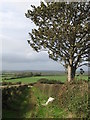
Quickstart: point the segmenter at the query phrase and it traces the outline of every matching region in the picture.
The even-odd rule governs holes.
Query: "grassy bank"
[[[28,111],[29,113],[30,115],[33,110],[34,112],[34,106],[35,104],[33,100],[32,99],[33,95],[32,97],[32,93],[31,89],[26,86],[20,86],[22,87],[18,87],[4,88],[2,91],[2,109],[3,107],[2,112],[2,117],[5,118],[26,118]]]
[[[79,82],[72,83],[56,84],[45,84],[39,83],[35,84],[32,88],[28,88],[27,86],[16,87],[8,88],[3,89],[3,118],[41,118],[86,118],[88,115],[88,83],[83,81],[79,81]],[[51,103],[50,103],[46,106],[41,105],[45,103],[47,103],[46,102],[50,96],[55,98],[55,100]]]

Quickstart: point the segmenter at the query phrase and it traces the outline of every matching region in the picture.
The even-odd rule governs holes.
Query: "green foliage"
[[[72,97],[72,100],[69,105],[68,107],[69,111],[74,112],[77,116],[78,117],[87,117],[88,113],[88,102],[87,104],[88,100],[88,94],[86,94],[82,97],[83,96],[75,96],[77,97],[73,99]]]
[[[68,65],[72,66],[72,68],[76,70],[78,67],[82,66],[82,62],[84,61],[88,61],[88,57],[89,45],[88,40],[89,42],[89,18],[90,20],[89,13],[90,13],[89,8],[89,2],[71,2],[67,3],[63,2],[47,3],[47,5],[45,5],[42,1],[39,7],[32,6],[33,9],[32,10],[28,10],[26,14],[25,12],[26,17],[31,19],[35,24],[37,27],[37,29],[33,29],[31,34],[30,32],[29,34],[31,38],[28,41],[28,42],[33,49],[38,52],[41,50],[46,49],[48,52],[50,58],[56,61],[63,61],[62,63],[66,69]],[[70,63],[70,58],[72,61],[72,63]],[[86,63],[83,64],[86,65]]]
[[[2,79],[3,80],[8,80],[17,79],[30,77],[37,76],[41,76],[41,73],[37,73],[27,72],[18,72],[16,73],[6,73],[8,74],[4,73],[3,72]]]
[[[4,82],[10,82],[14,83],[18,82],[27,83],[34,83],[38,81],[40,79],[44,79],[53,80],[57,80],[58,82],[58,80],[63,82],[66,81],[66,75],[56,76],[58,75],[52,76],[54,75],[50,76],[36,76],[32,77],[20,78],[13,79],[11,80],[12,79],[4,80]]]
[[[40,90],[39,87],[35,87],[31,90],[33,90],[34,94],[36,97],[37,103],[37,107],[36,111],[34,115],[36,115],[33,117],[37,118],[35,117],[42,118],[65,118],[67,114],[66,112],[65,114],[65,110],[58,107],[58,106],[57,102],[53,102],[50,104],[47,105],[49,106],[43,106],[42,104],[46,102],[48,99],[48,98],[47,94],[44,94],[43,91]]]
[[[32,110],[36,109],[35,108],[35,104],[37,104],[33,101],[35,100],[32,100],[31,95],[32,97],[31,89],[26,86],[21,86],[19,87],[3,88],[2,93],[2,110],[3,112],[2,117],[5,119],[6,118],[10,119],[8,118],[12,119],[10,118],[14,119],[12,118],[26,118],[26,116],[29,110],[29,113],[32,113]]]
[[[81,67],[80,72],[80,74],[83,75],[84,73],[84,71]]]
[[[68,85],[68,83],[61,85],[58,84],[57,86],[55,85],[51,86],[53,85],[42,84],[38,84],[35,89],[34,87],[33,90],[34,88],[34,93],[36,97],[38,100],[39,105],[38,106],[38,111],[37,116],[42,117],[46,115],[49,117],[51,116],[55,118],[55,117],[58,118],[58,117],[61,118],[70,118],[68,117],[75,118],[87,118],[88,114],[88,83],[84,82],[80,83],[81,82],[77,83],[79,82],[75,83],[69,83]],[[55,99],[55,101],[47,106],[45,107],[47,108],[42,108],[42,103],[45,103],[46,99],[47,101],[47,96],[50,97],[48,96],[53,96]],[[47,112],[48,110],[48,114]]]
[[[4,80],[5,82],[3,84],[5,83],[8,84],[8,82],[14,83],[14,84],[18,82],[25,83],[36,83],[38,80],[43,79],[54,80],[62,82],[65,82],[67,78],[66,75],[63,75],[59,76],[40,76],[36,77],[38,76],[32,77],[21,78],[9,80]],[[82,80],[88,80],[88,76],[82,76]],[[80,80],[80,76],[76,79]]]
[[[64,84],[64,83],[58,80],[57,81],[55,80],[50,80],[43,78],[45,79],[42,79],[38,80],[38,82],[46,84]]]
[[[81,83],[74,83],[56,84],[44,84],[40,83],[34,84],[36,85],[31,88],[26,87],[28,86],[13,87],[9,88],[4,88],[2,89],[3,97],[2,95],[3,113],[3,118],[17,118],[17,119],[21,118],[25,119],[26,118],[47,118],[62,118],[60,119],[66,118],[70,118],[68,117],[75,118],[87,118],[85,117],[89,116],[88,103],[88,82],[84,82],[84,81]],[[53,97],[56,99],[54,101],[46,106],[41,105],[45,103],[51,95]]]
[[[16,84],[20,85],[21,83],[21,81],[20,81],[13,83],[10,79],[10,82],[2,82],[2,86],[9,85],[7,86],[14,85],[18,85]]]
[[[61,95],[60,93],[59,100],[60,98],[59,102],[59,106],[64,107],[62,108],[67,108],[69,112],[75,115],[77,119],[78,118],[87,118],[88,114],[88,83],[83,81],[81,82],[77,81],[79,82],[76,82],[64,85],[62,89],[63,89],[63,91]]]

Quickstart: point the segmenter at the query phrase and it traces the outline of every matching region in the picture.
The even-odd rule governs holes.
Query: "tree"
[[[84,73],[84,71],[81,67],[80,72],[80,74],[83,75]]]
[[[41,2],[40,6],[36,7],[32,5],[31,5],[33,9],[32,10],[28,10],[25,14],[26,17],[31,19],[37,27],[37,29],[32,29],[32,33],[29,33],[29,34],[31,38],[28,42],[33,49],[38,52],[39,52],[44,49],[47,50],[50,58],[56,61],[60,61],[61,64],[67,69],[68,73],[68,81],[70,81],[74,79],[76,70],[77,68],[83,66],[81,65],[85,65],[89,64],[87,63],[89,59],[88,57],[89,47],[89,19],[90,21],[89,12],[89,2],[82,2],[84,3],[78,2],[73,2],[67,3],[63,2],[53,3],[47,3],[47,5],[42,2]]]

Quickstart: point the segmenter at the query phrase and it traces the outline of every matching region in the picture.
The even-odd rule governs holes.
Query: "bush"
[[[17,82],[16,84],[21,84],[19,85],[23,84],[21,82]]]
[[[59,106],[66,109],[67,108],[69,112],[75,115],[77,116],[75,117],[80,117],[80,118],[85,116],[86,117],[87,117],[88,111],[88,83],[84,81],[76,81],[78,82],[66,83],[61,87],[60,91],[61,91],[58,96],[58,101],[59,99],[58,106]]]
[[[41,76],[41,73],[36,73],[32,76]]]
[[[7,85],[7,82],[2,82],[2,85]]]
[[[13,85],[13,83],[11,82],[2,82],[2,85]]]
[[[34,83],[28,83],[28,85],[34,86],[32,85],[36,84],[36,82]]]
[[[38,81],[38,82],[46,84],[64,84],[60,81],[53,80],[49,80],[44,78],[39,80]]]

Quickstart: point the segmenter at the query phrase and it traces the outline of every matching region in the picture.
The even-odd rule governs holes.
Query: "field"
[[[53,73],[47,73],[49,74],[45,73],[40,74],[42,73],[24,73],[20,72],[22,73],[3,73],[2,77],[2,81],[6,82],[10,82],[14,83],[18,82],[27,83],[33,83],[38,81],[39,80],[44,78],[45,79],[51,80],[55,80],[59,81],[64,82],[67,80],[67,75],[64,73],[62,73],[62,75],[59,73],[57,73],[53,75]],[[78,76],[78,78],[76,75],[76,79],[81,80],[79,79],[88,80],[88,76],[86,75],[84,75],[80,76],[82,75]],[[31,75],[32,74],[34,75]]]
[[[5,80],[5,82],[16,82],[29,83],[37,82],[39,79],[43,79],[44,78],[50,80],[58,80],[64,82],[66,81],[66,76],[38,76],[36,77],[32,77],[20,78],[9,80]]]

